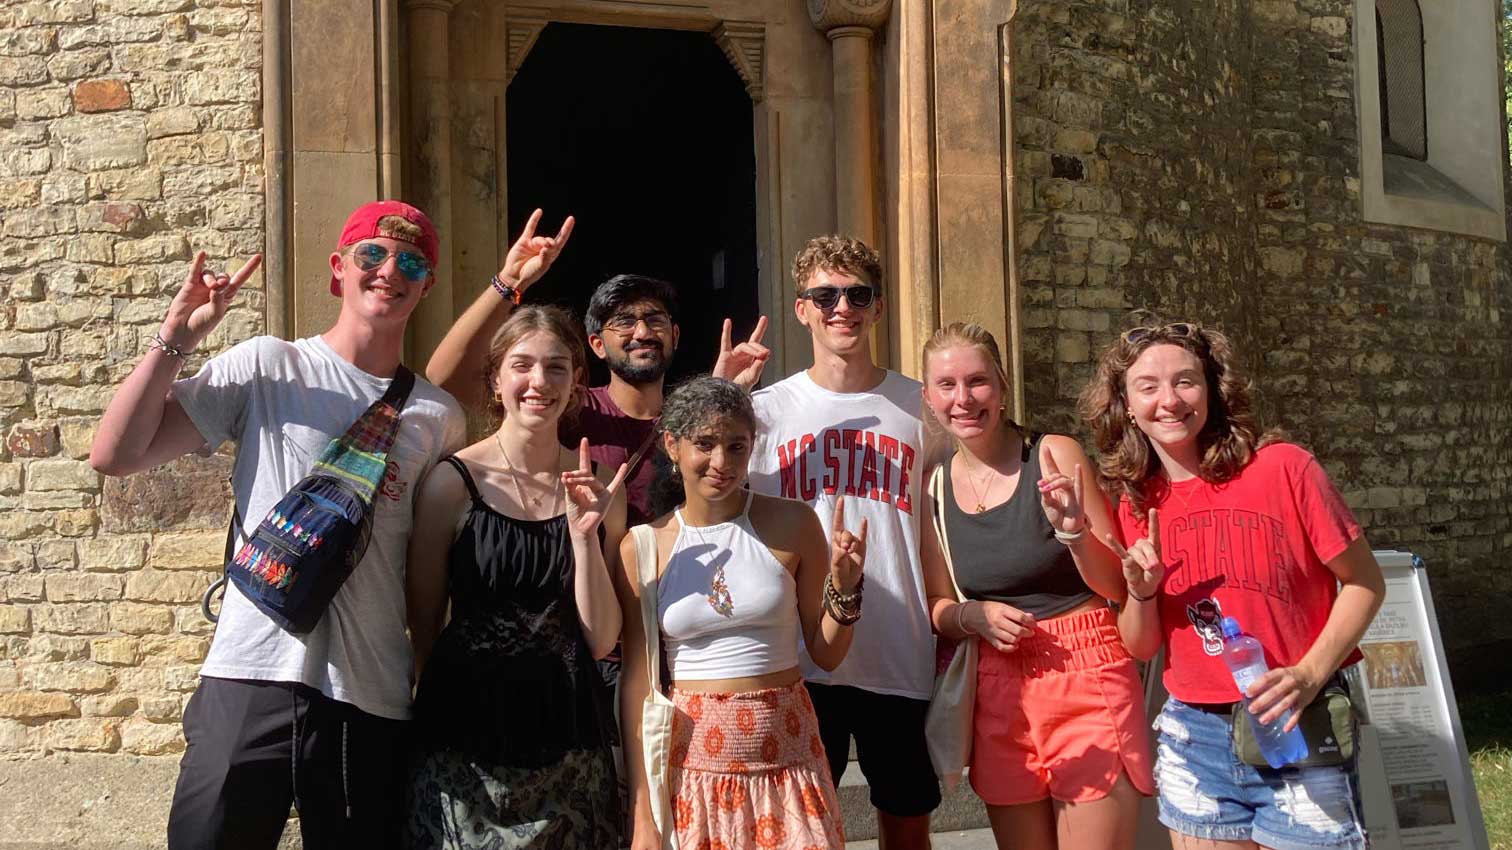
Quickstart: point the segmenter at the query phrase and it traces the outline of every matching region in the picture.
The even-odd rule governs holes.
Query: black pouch
[[[1308,756],[1286,767],[1306,767],[1338,766],[1352,763],[1355,758],[1358,738],[1358,719],[1347,686],[1337,674],[1302,711],[1298,726],[1308,747]],[[1270,768],[1256,740],[1245,701],[1235,703],[1231,718],[1233,751],[1243,763],[1258,767]]]

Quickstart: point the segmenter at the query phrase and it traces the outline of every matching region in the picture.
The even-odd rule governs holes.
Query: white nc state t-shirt
[[[452,396],[418,376],[401,414],[398,435],[389,455],[385,479],[374,498],[371,536],[366,552],[312,631],[301,636],[285,632],[230,583],[226,589],[219,622],[201,675],[212,677],[302,683],[381,718],[409,718],[412,658],[406,627],[404,573],[415,495],[424,476],[440,458],[461,446],[466,435],[463,414]],[[212,449],[229,440],[238,443],[232,483],[243,526],[239,546],[283,495],[309,473],[320,453],[386,391],[391,381],[365,372],[342,358],[319,336],[289,342],[264,335],[244,342],[209,360],[196,376],[175,382],[173,395]]]
[[[846,658],[833,672],[820,669],[803,652],[801,668],[807,681],[852,686],[879,693],[929,699],[934,677],[934,645],[918,553],[926,456],[920,412],[922,403],[921,384],[891,370],[877,387],[862,393],[834,393],[817,386],[805,370],[753,395],[758,431],[750,465],[750,488],[756,492],[806,501],[814,507],[828,535],[837,495],[846,495],[846,526],[857,532],[863,517],[869,521],[863,611]]]

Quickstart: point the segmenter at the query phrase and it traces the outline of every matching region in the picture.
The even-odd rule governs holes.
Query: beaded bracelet
[[[504,299],[516,305],[520,303],[522,296],[519,290],[501,281],[497,274],[491,277],[490,283],[493,289]]]

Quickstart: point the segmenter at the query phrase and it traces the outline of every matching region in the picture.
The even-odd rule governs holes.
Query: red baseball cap
[[[379,220],[387,216],[397,216],[418,227],[422,233],[415,244],[433,268],[437,264],[439,251],[439,237],[431,220],[418,208],[398,200],[385,200],[367,203],[356,209],[347,219],[338,241],[337,250],[365,239],[388,236],[379,230]],[[330,283],[331,295],[341,296],[341,288],[337,277],[333,273]]]

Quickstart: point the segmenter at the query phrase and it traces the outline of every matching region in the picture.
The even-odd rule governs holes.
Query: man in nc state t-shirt
[[[812,238],[794,260],[795,316],[810,332],[814,366],[753,395],[758,427],[748,471],[752,491],[809,502],[830,534],[836,499],[846,499],[846,522],[853,533],[868,521],[862,609],[847,656],[832,672],[819,669],[804,652],[800,659],[834,780],[838,782],[846,768],[852,739],[869,786],[883,846],[926,846],[930,814],[940,801],[940,790],[929,757],[923,727],[934,677],[934,645],[919,557],[921,495],[927,472],[920,383],[873,363],[869,331],[884,315],[882,268],[875,250],[843,235]]]
[[[1298,664],[1322,631],[1337,596],[1337,580],[1325,564],[1340,555],[1363,532],[1316,458],[1295,444],[1275,443],[1262,448],[1236,478],[1217,486],[1196,478],[1173,483],[1158,507],[1161,549],[1166,573],[1160,589],[1160,618],[1168,659],[1163,681],[1170,695],[1186,703],[1233,703],[1241,697],[1222,658],[1221,619],[1232,616],[1263,645],[1270,668]],[[1117,511],[1121,533],[1127,543],[1148,535],[1146,518],[1136,518],[1127,499]],[[1345,667],[1362,657],[1356,648],[1345,660]]]

